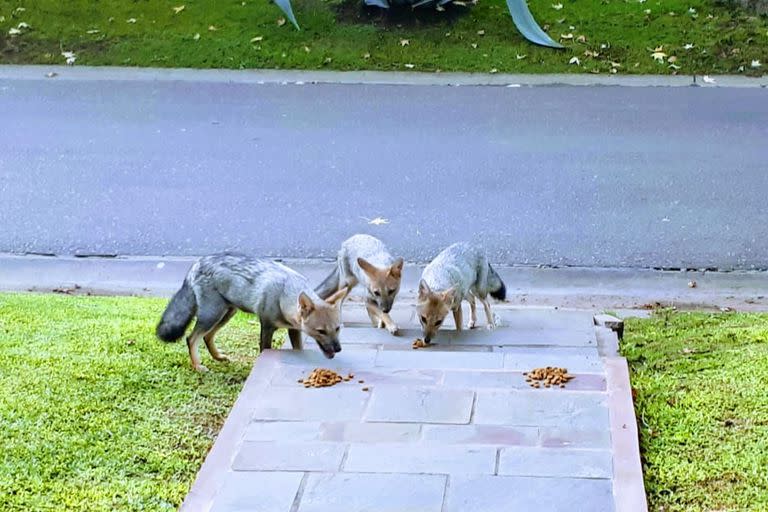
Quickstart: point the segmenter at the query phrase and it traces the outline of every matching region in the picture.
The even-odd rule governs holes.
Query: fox
[[[340,290],[346,288],[349,292],[359,283],[363,285],[367,292],[366,303],[366,310],[374,327],[385,328],[393,335],[398,335],[399,328],[389,315],[400,287],[404,262],[403,258],[396,258],[392,256],[383,242],[375,237],[364,234],[356,234],[344,241],[338,254],[336,267],[315,290],[320,298],[332,297]]]
[[[260,350],[270,349],[274,332],[279,328],[286,328],[293,350],[303,349],[302,332],[314,338],[325,357],[331,359],[342,349],[339,341],[341,300],[348,291],[343,287],[323,300],[315,292],[305,276],[279,263],[235,253],[220,253],[202,257],[191,266],[180,288],[170,300],[156,328],[156,337],[167,342],[176,341],[183,337],[193,318],[198,319],[187,341],[192,368],[201,373],[209,370],[201,363],[197,348],[201,337],[214,361],[229,361],[228,357],[217,349],[214,340],[215,335],[239,310],[258,315],[261,324]]]
[[[479,300],[484,307],[489,330],[496,326],[488,295],[500,301],[506,300],[506,286],[499,275],[490,264],[485,250],[479,245],[461,242],[449,246],[436,256],[424,269],[419,284],[416,310],[422,329],[425,343],[429,343],[436,334],[449,311],[453,313],[457,332],[462,330],[462,300],[468,300],[470,307],[470,320],[467,326],[470,329],[475,328],[477,320],[475,299]]]

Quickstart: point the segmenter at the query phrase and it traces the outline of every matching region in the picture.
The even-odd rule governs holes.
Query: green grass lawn
[[[768,314],[744,314],[662,313],[649,320],[628,320],[622,352],[630,362],[632,384],[637,393],[636,406],[639,420],[645,479],[651,510],[666,511],[768,511]]]
[[[245,380],[258,349],[258,325],[252,325],[253,318],[239,313],[217,338],[218,345],[234,359],[229,364],[213,362],[202,347],[203,361],[212,371],[204,375],[191,371],[185,343],[164,344],[153,337],[154,326],[166,303],[165,299],[84,297],[0,294],[0,429],[2,440],[0,455],[0,511],[65,510],[175,510],[181,502]]]
[[[64,63],[63,51],[76,52],[76,64],[211,68],[293,68],[355,70],[360,69],[434,71],[611,73],[728,73],[761,74],[768,65],[768,20],[710,0],[531,0],[530,6],[539,23],[556,39],[561,39],[568,49],[559,51],[537,47],[525,42],[515,28],[502,0],[479,0],[478,4],[452,8],[444,13],[419,11],[416,22],[411,14],[385,17],[361,13],[357,0],[295,0],[294,9],[303,30],[297,31],[289,23],[279,24],[283,13],[267,0],[0,0],[0,63]],[[580,64],[568,64],[576,56]],[[658,47],[658,60],[651,57]],[[172,8],[185,6],[178,14]],[[760,61],[760,67],[753,67],[753,61]],[[12,29],[22,33],[8,35]]]

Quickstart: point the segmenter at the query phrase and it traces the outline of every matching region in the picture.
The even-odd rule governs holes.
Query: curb
[[[639,438],[631,390],[627,360],[622,357],[604,357],[606,376],[606,389],[608,393],[608,401],[613,459],[614,504],[616,512],[648,512],[640,457]]]
[[[214,69],[160,68],[40,65],[1,65],[0,70],[0,80],[105,81],[153,81],[157,82],[180,81],[211,82],[209,83],[302,85],[313,84],[442,86],[486,86],[509,87],[560,86],[680,87],[690,86],[713,87],[747,87],[768,88],[768,76],[754,78],[735,75],[711,75],[705,80],[695,75],[603,75],[581,74],[528,74],[440,73],[368,71],[279,70],[267,69],[242,70]],[[53,77],[45,78],[53,72]]]

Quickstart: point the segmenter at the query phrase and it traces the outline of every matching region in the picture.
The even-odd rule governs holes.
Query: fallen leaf
[[[452,3],[455,5],[461,6],[465,6],[467,5],[466,2],[458,0],[456,0]]]
[[[552,4],[552,8],[556,10],[561,10],[563,8],[563,4],[561,3],[557,3],[559,4]]]
[[[644,12],[646,15],[650,15],[651,13],[651,9],[645,9]]]
[[[697,12],[695,8],[691,7],[689,7],[688,12],[692,14],[696,14],[696,12]]]
[[[327,64],[331,63],[332,62],[332,58],[331,57],[327,57],[324,59],[324,63]],[[285,54],[282,55],[285,56]]]
[[[616,68],[612,68],[608,71],[610,71],[610,73],[615,74],[617,73],[617,69]]]
[[[199,40],[201,36],[200,37],[200,33],[195,33],[193,37],[193,38],[195,41]]]
[[[407,39],[401,39],[400,42],[401,47],[404,47],[410,45],[410,41]]]
[[[310,53],[311,49],[309,48],[311,47],[305,46],[303,48],[306,53]]]
[[[416,65],[409,63],[404,64],[405,67],[409,69],[413,69],[415,66]]]
[[[576,40],[581,43],[586,43],[587,40],[586,36],[582,35],[579,35]]]
[[[677,57],[675,56],[671,56],[666,60],[670,63],[673,63],[677,61]]]
[[[580,61],[578,57],[573,57],[569,60],[569,64],[571,64],[580,65]]]
[[[66,51],[61,53],[61,54],[66,60],[66,64],[71,65],[75,64],[76,58],[77,58],[75,53],[70,51]]]
[[[597,58],[600,54],[597,52],[596,52],[589,50],[585,50],[584,52],[584,56],[589,57]]]
[[[252,43],[263,41],[263,36],[255,36],[257,37],[253,37],[250,41]]]
[[[520,55],[521,54],[516,54],[516,59],[518,60],[522,60],[526,58],[527,56],[526,54]]]
[[[673,64],[671,64],[667,67],[676,71],[680,69],[681,69],[681,67],[677,65]]]
[[[365,53],[364,55],[363,53],[363,58],[366,59],[370,59],[371,55],[370,53]]]
[[[490,71],[491,75],[492,74],[498,73],[498,69],[496,68],[492,68]]]
[[[684,45],[684,49],[687,50],[693,49],[695,45],[690,43],[688,43]]]
[[[369,219],[365,217],[362,217],[362,219],[367,221],[369,225],[383,225],[388,224],[391,222],[389,220],[381,217],[377,217],[372,219]]]
[[[130,24],[135,24],[137,22],[136,18],[130,18],[125,21]]]
[[[276,22],[278,26],[282,26],[285,25],[286,21],[287,20],[283,17],[279,17]]]
[[[474,49],[475,49],[479,46],[475,43],[471,43],[471,47]]]
[[[569,40],[573,39],[573,37],[574,37],[572,33],[567,33],[569,34],[562,34],[560,35],[560,39]]]
[[[18,29],[14,27],[13,27],[9,29],[8,34],[12,36],[21,34],[22,32]]]
[[[26,11],[27,10],[23,7],[18,7],[13,11],[16,13],[21,13]]]
[[[20,22],[17,26],[18,29],[29,29],[30,27],[30,25],[28,23],[24,22]]]
[[[219,29],[215,26],[213,25],[209,25],[211,26],[208,26],[208,30],[211,31],[216,31]]]
[[[610,64],[612,68],[619,68],[623,66],[618,62],[611,61]]]
[[[96,29],[92,29],[85,32],[88,34],[96,34],[100,32],[100,30]]]
[[[752,60],[751,63],[751,67],[753,68],[757,68],[761,67],[761,62],[758,60]]]
[[[659,52],[663,51],[663,45],[661,46],[656,47],[653,51],[655,52]]]
[[[712,84],[716,83],[715,79],[712,78],[707,75],[704,75],[702,78],[705,83]]]
[[[442,6],[438,4],[435,9],[439,12],[444,12],[445,10],[446,9]]]
[[[180,13],[185,9],[185,5],[182,5],[174,7],[173,6],[173,10],[175,14],[179,14]]]
[[[481,36],[485,35],[485,30],[478,30],[477,33],[477,35]]]

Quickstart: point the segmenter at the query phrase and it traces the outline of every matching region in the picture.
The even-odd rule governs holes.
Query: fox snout
[[[342,348],[338,338],[333,338],[335,339],[316,340],[319,347],[327,359],[332,359],[336,353],[341,352]]]

